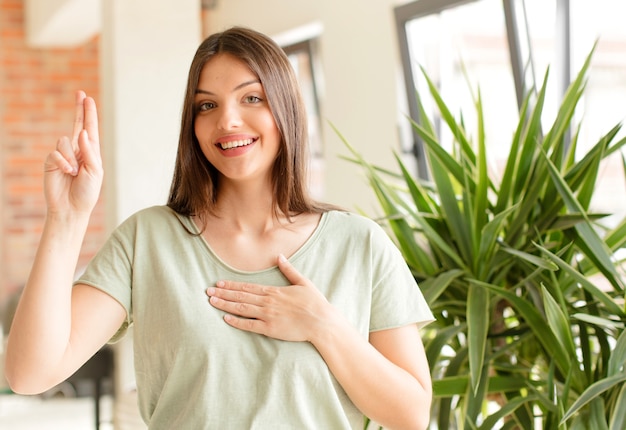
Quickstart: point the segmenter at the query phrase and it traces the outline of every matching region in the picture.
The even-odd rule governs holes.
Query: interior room
[[[397,156],[416,179],[432,181],[423,139],[410,125],[422,115],[431,118],[445,150],[451,150],[452,133],[444,128],[431,99],[418,106],[415,95],[430,92],[421,68],[438,89],[453,115],[462,115],[472,134],[479,135],[474,95],[480,91],[489,168],[498,173],[504,170],[526,95],[537,92],[549,70],[542,117],[547,130],[570,86],[593,49],[584,93],[576,109],[570,136],[575,135],[581,155],[626,117],[626,4],[621,0],[379,0],[375,1],[205,0],[150,1],[141,0],[0,0],[0,291],[1,363],[13,312],[29,273],[42,230],[46,209],[43,191],[43,162],[60,136],[71,133],[75,90],[85,90],[98,104],[105,184],[91,219],[76,269],[77,277],[117,226],[139,209],[166,203],[173,172],[188,68],[197,46],[206,36],[233,26],[249,27],[269,35],[285,50],[296,72],[308,110],[310,153],[309,185],[314,197],[379,220],[386,216],[366,172],[354,159],[343,139],[365,160],[384,170],[399,172]],[[104,347],[74,377],[40,396],[23,396],[12,393],[0,369],[0,428],[16,430],[145,429],[137,409],[131,331],[122,341]],[[621,148],[602,162],[590,205],[595,212],[607,215],[607,230],[616,226],[626,215],[625,151]],[[625,321],[615,316],[615,330],[623,330]],[[617,142],[626,135],[621,128],[614,138]],[[615,258],[623,264],[623,253]]]

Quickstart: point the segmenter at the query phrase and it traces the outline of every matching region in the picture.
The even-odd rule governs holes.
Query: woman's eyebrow
[[[260,80],[256,79],[252,79],[254,80],[246,81],[236,86],[232,91],[236,91],[244,87],[255,84],[261,84]],[[197,94],[216,95],[210,91],[204,90],[199,88],[194,92]]]

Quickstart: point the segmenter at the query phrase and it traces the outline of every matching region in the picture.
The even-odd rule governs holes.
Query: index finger
[[[76,148],[79,136],[84,127],[84,100],[86,97],[85,91],[77,91],[75,95],[75,115],[74,124],[71,143],[72,142],[72,147]]]
[[[233,291],[234,292],[243,292],[262,295],[266,293],[268,286],[245,282],[220,280],[216,282],[215,287],[211,290],[213,291],[217,289]]]
[[[99,141],[98,121],[97,108],[94,99],[90,97],[86,97],[83,102],[84,110],[84,128],[87,132],[89,137],[96,145]]]
[[[283,254],[279,254],[278,259],[278,266],[280,270],[287,279],[294,285],[305,285],[310,281],[302,275],[289,261]]]

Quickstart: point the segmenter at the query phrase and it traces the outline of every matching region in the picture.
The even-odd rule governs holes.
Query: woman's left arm
[[[314,345],[335,377],[352,401],[363,414],[388,429],[426,429],[429,422],[432,391],[429,367],[418,328],[415,324],[370,333],[368,342],[333,305],[329,303],[314,285],[297,271],[282,255],[278,260],[278,267],[292,284],[288,287],[278,287],[228,281],[221,281],[207,290],[212,305],[226,312],[225,321],[233,327],[287,341],[307,341]]]
[[[368,417],[388,429],[424,429],[428,427],[432,394],[430,371],[417,325],[410,325],[370,333],[369,343],[362,338],[350,324],[337,321],[329,329],[320,332],[320,336],[312,341],[326,362],[332,372],[356,406]]]

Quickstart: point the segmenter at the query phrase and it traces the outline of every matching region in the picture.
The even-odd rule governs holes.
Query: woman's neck
[[[287,221],[286,217],[280,216],[277,218],[276,213],[275,202],[271,186],[224,186],[219,191],[215,209],[215,216],[228,224],[233,228],[239,231],[252,233],[253,232],[261,233],[276,228],[278,224],[283,224]]]

